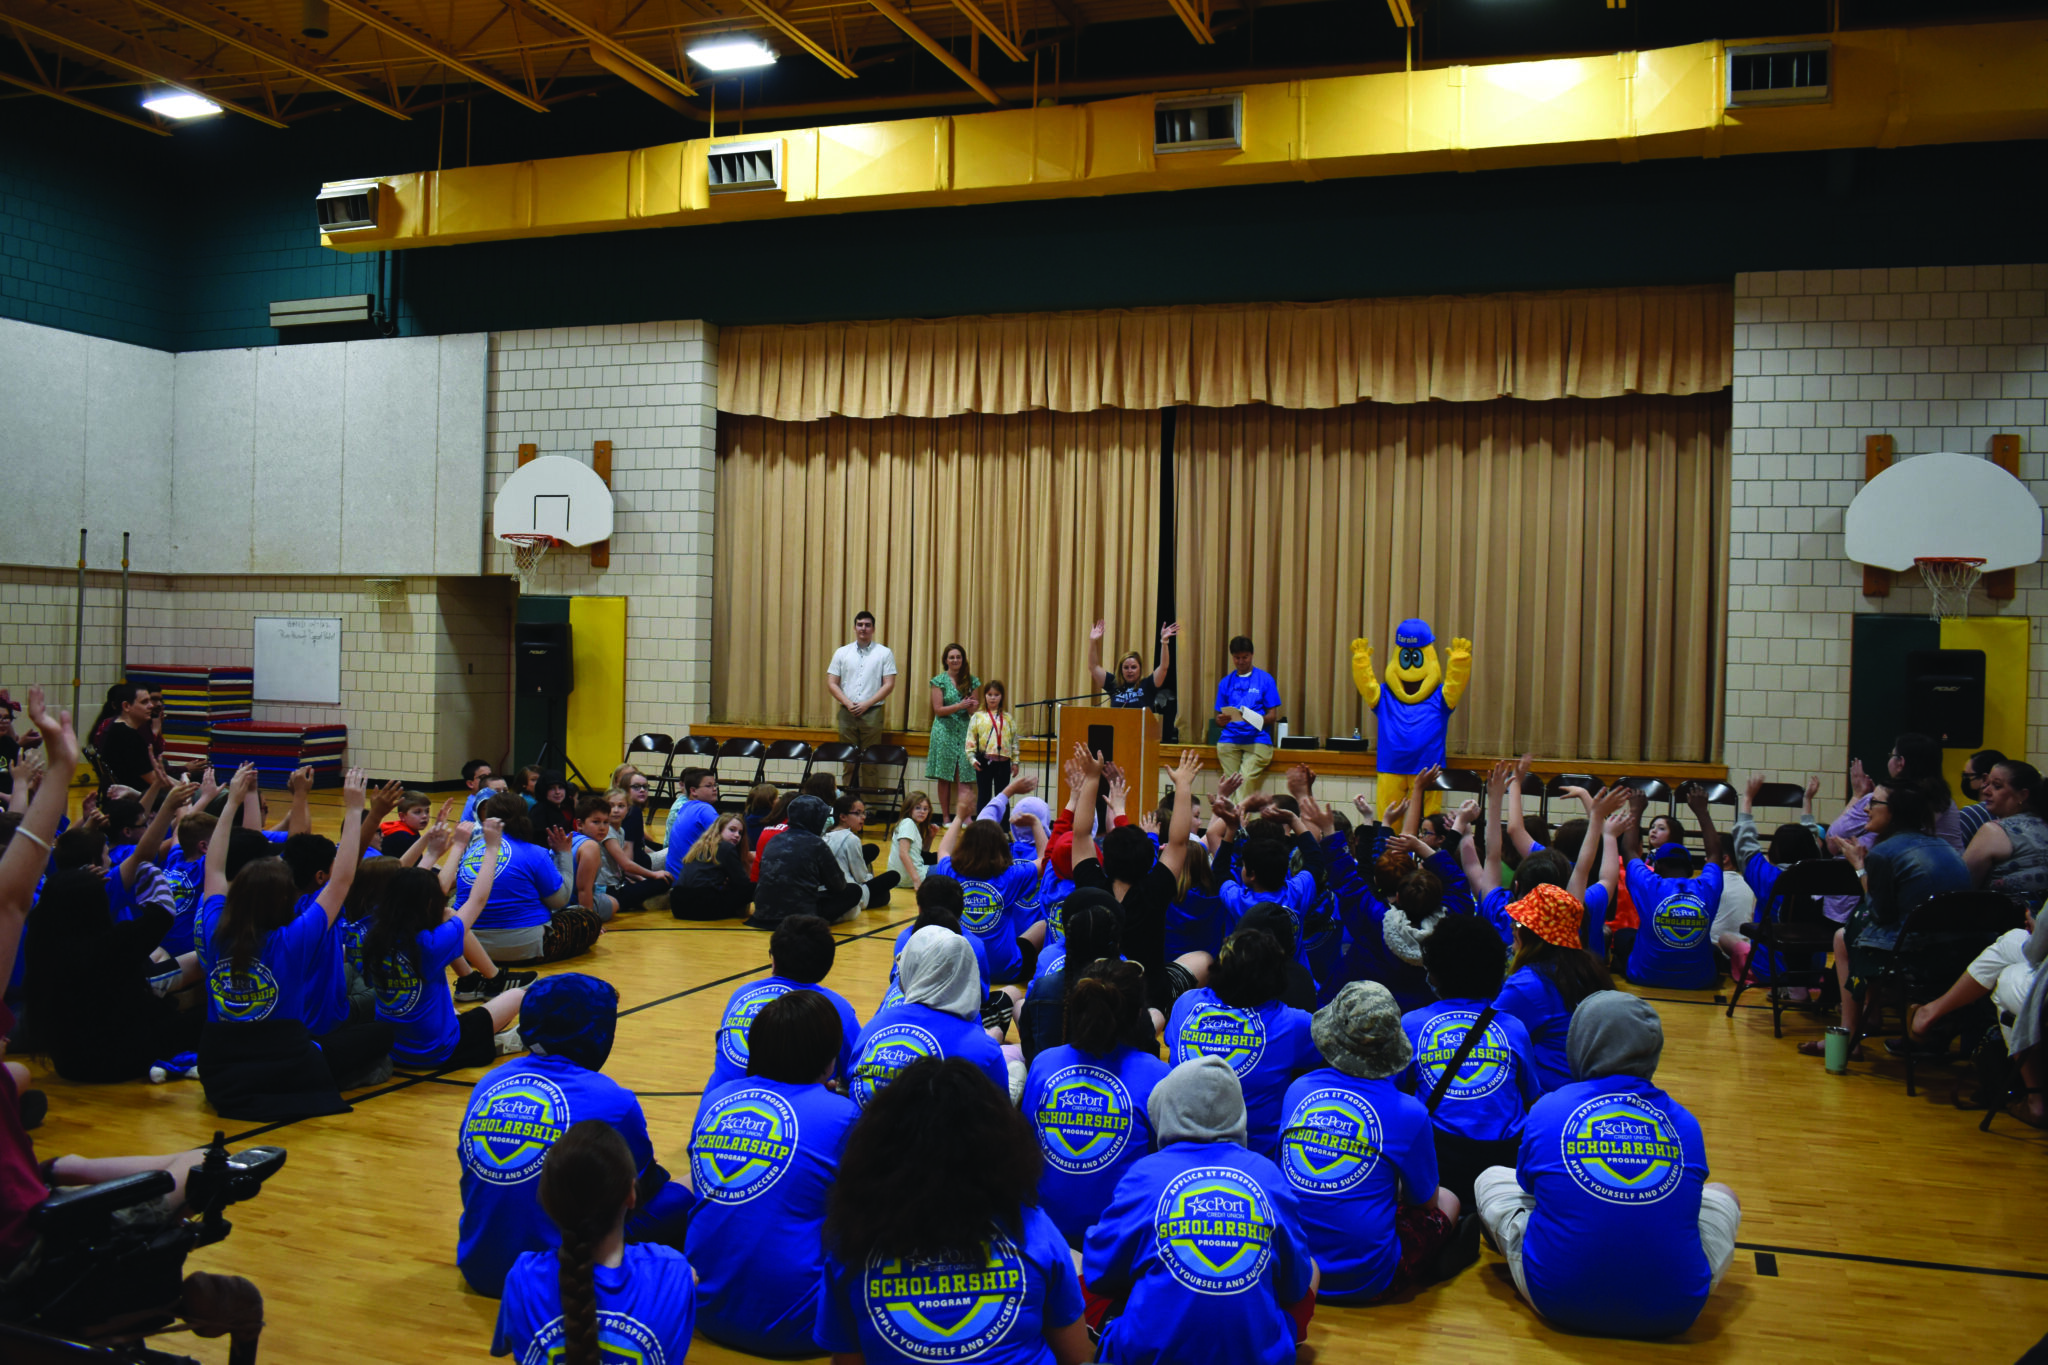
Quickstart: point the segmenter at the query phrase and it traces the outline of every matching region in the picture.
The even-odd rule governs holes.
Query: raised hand
[[[1159,823],[1156,811],[1148,810],[1140,816],[1139,825],[1146,834],[1155,835],[1159,832]]]
[[[1602,823],[1602,828],[1605,833],[1618,839],[1636,823],[1637,813],[1628,803],[1624,802],[1606,815]]]
[[[503,828],[502,821],[496,818],[488,818],[482,822],[482,831],[487,849],[495,852],[501,844],[503,836]],[[561,851],[565,851],[569,843],[567,836],[563,834]],[[551,829],[551,834],[561,834],[559,827]]]
[[[177,782],[170,790],[164,799],[165,806],[170,809],[177,810],[184,806],[199,789],[198,784],[191,782]]]
[[[1176,637],[1179,632],[1178,622],[1172,622],[1162,626],[1159,638],[1162,644]]]
[[[1362,660],[1369,661],[1372,655],[1372,647],[1368,639],[1364,637],[1359,637],[1352,640],[1350,648],[1354,661]]]
[[[1410,802],[1406,797],[1395,802],[1386,813],[1385,820],[1390,826],[1398,827],[1409,807]]]
[[[379,823],[394,809],[403,798],[404,789],[402,784],[394,779],[380,786],[370,798],[367,818],[373,823]]]
[[[424,835],[425,844],[427,852],[437,857],[447,846],[451,832],[450,827],[445,820],[437,820]]]
[[[1089,752],[1084,744],[1076,743],[1073,753],[1073,761],[1082,781],[1092,777],[1100,779],[1104,770],[1104,762],[1100,757]]]
[[[31,686],[27,695],[26,712],[30,722],[44,743],[52,766],[62,763],[75,768],[80,758],[79,745],[68,710],[60,710],[53,716],[46,708],[44,693],[40,686]]]
[[[1025,795],[1035,791],[1037,784],[1036,778],[1029,775],[1022,775],[1013,779],[1004,789],[1005,794],[1013,796]]]
[[[293,771],[288,779],[288,788],[295,797],[309,793],[312,787],[314,778],[314,770],[309,766],[303,766]]]
[[[358,812],[364,810],[367,788],[367,777],[364,769],[352,768],[346,774],[342,789],[345,812]],[[299,771],[306,773],[310,784],[311,768],[306,768]]]
[[[1417,836],[1404,833],[1396,833],[1389,838],[1387,847],[1407,853],[1416,860],[1426,860],[1435,854],[1435,850]]]
[[[1817,774],[1809,777],[1805,787],[1805,804],[1810,807],[1817,797],[1820,789],[1821,779]]]
[[[1592,799],[1589,806],[1589,816],[1592,823],[1604,825],[1617,812],[1629,806],[1630,788],[1617,785],[1605,789]]]
[[[1239,773],[1232,773],[1223,777],[1219,782],[1217,796],[1226,798],[1231,796],[1242,786],[1243,778]]]
[[[1478,801],[1468,799],[1459,806],[1452,816],[1452,827],[1462,834],[1469,830],[1478,817],[1480,809]]]
[[[1860,759],[1854,759],[1850,766],[1850,782],[1853,795],[1857,798],[1866,796],[1873,792],[1877,784],[1866,772]]]
[[[1105,637],[1105,620],[1098,619],[1093,624],[1090,630],[1089,639],[1098,641]]]
[[[451,796],[444,800],[435,817],[436,823],[444,826],[449,823],[453,814],[458,808],[460,804],[459,798]]]
[[[1424,793],[1434,788],[1443,771],[1442,764],[1432,764],[1415,777],[1412,790],[1417,793]]]
[[[976,816],[978,810],[976,793],[973,788],[962,784],[956,798],[956,818],[970,823]]]
[[[1744,786],[1744,805],[1753,806],[1757,799],[1764,784],[1764,779],[1761,771],[1750,775]]]
[[[1202,756],[1192,747],[1183,747],[1177,766],[1167,771],[1177,790],[1186,789],[1192,793],[1192,788],[1203,767]],[[1230,781],[1235,784],[1234,776]]]
[[[1369,823],[1375,820],[1374,809],[1368,797],[1362,792],[1353,797],[1353,803],[1363,820]]]
[[[1110,764],[1106,771],[1108,786],[1107,797],[1112,814],[1124,808],[1127,802],[1129,793],[1129,784],[1122,771]]]
[[[1309,792],[1312,787],[1314,776],[1306,763],[1297,763],[1288,770],[1286,781],[1288,790],[1298,801]]]
[[[572,845],[570,835],[558,826],[552,825],[545,828],[545,839],[550,850],[558,854],[568,852]],[[486,829],[493,821],[488,819],[483,822]]]
[[[1847,862],[1853,868],[1860,870],[1864,867],[1866,850],[1859,840],[1836,836],[1830,836],[1827,842],[1830,851]]]
[[[254,764],[245,762],[238,767],[230,783],[230,805],[240,802],[256,784],[258,775]]]
[[[1511,779],[1516,784],[1525,789],[1531,775],[1532,754],[1523,753],[1515,764]]]

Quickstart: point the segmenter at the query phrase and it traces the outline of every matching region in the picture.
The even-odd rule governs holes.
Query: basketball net
[[[1969,594],[1981,576],[1984,559],[1965,557],[1928,557],[1915,559],[1933,600],[1933,617],[1943,620],[1967,618]]]
[[[515,570],[522,595],[529,591],[545,557],[559,542],[553,536],[531,533],[513,533],[499,537],[513,547]]]

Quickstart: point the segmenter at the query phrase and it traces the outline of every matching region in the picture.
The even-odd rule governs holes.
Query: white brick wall
[[[1861,569],[1843,554],[1843,512],[1862,484],[1865,435],[1890,434],[1900,458],[1942,449],[1986,455],[1993,435],[2016,432],[2022,439],[2021,476],[2040,500],[2048,488],[2048,264],[1758,273],[1736,276],[1726,762],[1738,774],[1760,769],[1778,781],[1842,772],[1847,760],[1851,617],[1858,612],[1927,613],[1929,598],[1915,575],[1900,575],[1889,599],[1863,598]],[[1974,593],[1972,614],[2024,614],[2034,619],[2029,749],[2038,756],[2048,744],[2048,646],[2042,642],[2048,594],[2038,564],[2018,571],[2019,596],[2004,605]]]
[[[625,726],[619,742],[650,729],[677,734],[708,718],[717,357],[716,329],[699,321],[496,333],[491,340],[488,406],[489,492],[493,497],[516,466],[518,445],[531,441],[542,455],[567,455],[589,462],[594,441],[611,440],[616,517],[608,570],[593,570],[587,551],[559,550],[550,555],[531,591],[539,595],[614,595],[628,598]],[[486,571],[511,573],[511,555],[493,539]]]

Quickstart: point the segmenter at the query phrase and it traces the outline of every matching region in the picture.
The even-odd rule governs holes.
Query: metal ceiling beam
[[[870,4],[992,105],[1001,105],[1003,101],[989,85],[965,66],[945,47],[902,11],[886,0],[869,0]]]
[[[527,6],[569,27],[591,43],[593,51],[601,48],[620,60],[637,68],[648,77],[682,96],[695,97],[698,92],[686,81],[668,72],[582,20],[554,0],[524,0]]]
[[[795,24],[763,0],[739,0],[745,7],[758,15],[835,73],[845,78],[855,78],[857,73],[850,67],[800,30]]]
[[[148,133],[166,137],[171,135],[167,129],[126,116],[56,88],[39,84],[0,69],[0,79],[27,91],[54,99]]]
[[[1020,63],[1027,60],[1026,54],[1020,50],[1015,42],[980,7],[976,0],[953,0],[953,3],[985,37],[1010,61]]]
[[[328,0],[331,9],[348,15],[378,32],[433,58],[459,73],[535,112],[547,112],[547,106],[515,89],[446,48],[387,15],[355,0]]]
[[[301,64],[265,46],[214,24],[197,19],[159,0],[131,0],[137,5],[201,34],[272,63],[293,74],[394,118],[410,120],[407,113],[368,94]]]
[[[645,94],[679,113],[704,121],[704,113],[661,82],[655,81],[634,64],[621,60],[605,48],[594,45],[587,49],[587,57],[594,63]]]
[[[279,129],[288,126],[281,121],[237,103],[210,95],[184,82],[11,15],[0,14],[0,19],[19,31],[32,34],[54,44],[76,50],[95,62],[123,70],[147,80],[214,103],[226,110]]]

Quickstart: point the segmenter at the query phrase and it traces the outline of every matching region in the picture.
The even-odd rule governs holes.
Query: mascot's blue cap
[[[1411,618],[1401,622],[1395,632],[1395,643],[1398,648],[1425,648],[1435,643],[1433,633],[1428,623],[1418,618]]]

